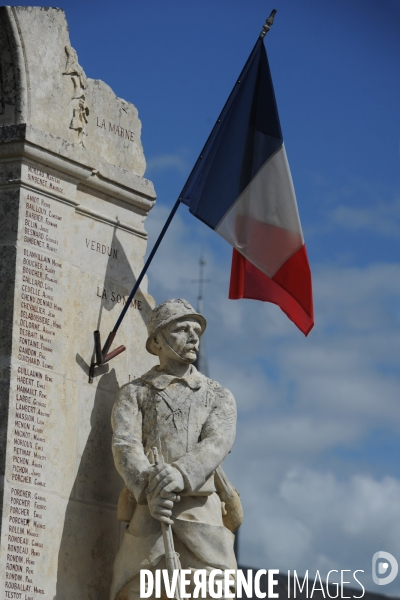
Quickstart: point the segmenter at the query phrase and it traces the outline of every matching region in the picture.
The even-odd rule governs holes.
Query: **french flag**
[[[216,123],[192,171],[180,197],[181,202],[187,205],[191,213],[214,230],[233,246],[233,255],[229,297],[233,299],[248,298],[271,302],[278,305],[306,336],[314,325],[311,275],[292,180],[285,150],[268,60],[263,40],[259,38]]]

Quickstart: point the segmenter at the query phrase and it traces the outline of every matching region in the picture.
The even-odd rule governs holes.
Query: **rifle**
[[[170,586],[172,584],[173,572],[176,570],[180,571],[181,567],[179,556],[179,554],[175,551],[171,524],[161,522],[161,527],[165,551],[165,558],[170,582]],[[175,600],[181,600],[180,593],[180,579],[178,575],[177,583],[175,588],[174,597]],[[158,451],[157,447],[153,447],[152,450],[155,466],[159,463]]]

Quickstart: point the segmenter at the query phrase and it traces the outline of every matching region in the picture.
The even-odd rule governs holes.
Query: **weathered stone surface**
[[[141,125],[136,108],[131,104],[117,97],[104,82],[87,78],[70,43],[65,13],[62,9],[23,7],[1,7],[0,12],[1,25],[0,40],[0,50],[2,57],[2,97],[0,101],[0,125],[27,123],[60,138],[86,148],[111,164],[122,167],[142,176],[145,170],[145,161],[140,139]]]
[[[22,7],[0,8],[0,290],[2,301],[0,308],[0,474],[4,482],[1,501],[0,597],[17,599],[106,600],[110,591],[112,563],[122,535],[116,517],[118,496],[124,483],[112,465],[110,417],[114,398],[119,386],[149,369],[156,360],[144,350],[147,316],[154,306],[145,281],[131,306],[115,343],[127,345],[127,351],[97,370],[94,385],[88,384],[88,367],[93,354],[93,330],[100,329],[104,339],[113,326],[143,264],[147,238],[143,223],[156,198],[152,184],[142,177],[145,165],[140,138],[140,122],[134,106],[116,97],[105,83],[87,79],[70,45],[64,12],[58,9]]]

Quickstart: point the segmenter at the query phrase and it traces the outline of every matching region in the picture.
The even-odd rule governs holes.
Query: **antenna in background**
[[[206,262],[202,254],[199,260],[199,279],[195,280],[192,280],[192,283],[198,283],[199,285],[196,311],[203,315],[203,284],[210,282],[210,279],[204,279],[204,269]],[[204,375],[207,377],[209,376],[208,368],[208,364],[204,337],[200,342],[199,350],[196,361],[194,362],[194,366]]]

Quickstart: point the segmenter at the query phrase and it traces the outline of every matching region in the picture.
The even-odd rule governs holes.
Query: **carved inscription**
[[[55,293],[59,284],[62,267],[62,261],[57,257],[58,247],[58,231],[62,224],[62,216],[57,213],[52,201],[27,192],[25,207],[25,220],[23,241],[26,245],[23,250],[22,267],[22,278],[20,324],[20,340],[18,360],[37,367],[53,370],[51,358],[53,351],[52,345],[61,329],[60,316],[64,309],[55,302]]]
[[[93,251],[101,254],[105,254],[114,259],[118,260],[118,249],[114,247],[103,244],[95,240],[89,238],[85,238],[86,248]]]
[[[52,394],[55,345],[61,334],[63,308],[55,299],[63,267],[62,261],[58,257],[58,234],[63,225],[63,218],[57,211],[57,202],[25,191],[21,206],[24,213],[23,246],[19,259],[22,278],[20,291],[19,331],[17,353],[18,363],[15,390],[15,417],[12,434],[13,447],[11,473],[12,484],[9,511],[7,538],[6,573],[4,597],[19,600],[34,600],[45,596],[45,588],[35,578],[38,561],[43,560],[44,536],[46,531],[48,498],[46,491],[47,435],[48,426],[54,418],[49,400]],[[48,188],[52,185],[59,185],[60,181],[37,169],[31,168],[27,176],[36,178],[35,182]]]
[[[49,516],[54,514],[54,480],[60,475],[54,470],[54,436],[60,421],[58,409],[59,377],[62,372],[60,351],[63,347],[65,282],[69,281],[67,267],[62,257],[61,246],[68,226],[65,205],[49,195],[55,185],[59,195],[67,184],[37,167],[29,167],[24,177],[28,189],[22,188],[20,212],[21,223],[17,270],[21,287],[15,291],[19,301],[17,316],[17,335],[14,339],[14,356],[16,362],[12,388],[14,396],[11,403],[15,408],[11,432],[12,449],[9,466],[11,488],[8,492],[10,498],[5,531],[7,545],[5,577],[0,598],[20,600],[37,600],[48,597],[44,564],[51,549],[49,537],[53,527]],[[94,257],[93,252],[104,255],[104,260],[112,262],[121,260],[120,249],[110,238],[106,244],[99,234],[99,239],[86,238],[83,247],[88,255]],[[123,306],[129,298],[107,283],[105,287],[94,287],[93,300]],[[135,299],[130,304],[130,309],[142,311],[144,301]]]
[[[27,177],[28,181],[41,186],[50,190],[58,192],[64,195],[64,190],[61,185],[61,181],[56,177],[46,172],[40,170],[31,166],[28,166],[28,173]]]
[[[134,132],[121,126],[111,122],[103,118],[97,117],[96,122],[97,127],[103,130],[118,136],[131,142],[134,142],[135,140]]]
[[[97,287],[97,297],[102,298],[100,299],[111,301],[112,303],[116,303],[120,304],[125,305],[128,299],[128,296],[125,296],[115,291],[110,289]],[[134,298],[131,302],[130,307],[135,309],[142,310],[142,301]]]
[[[9,598],[29,600],[34,598],[36,593],[45,593],[34,582],[34,578],[36,562],[41,555],[43,544],[40,540],[40,533],[46,526],[43,520],[43,514],[47,507],[47,498],[43,494],[13,486],[11,492],[10,511],[7,538],[6,572],[5,589],[5,598]]]

